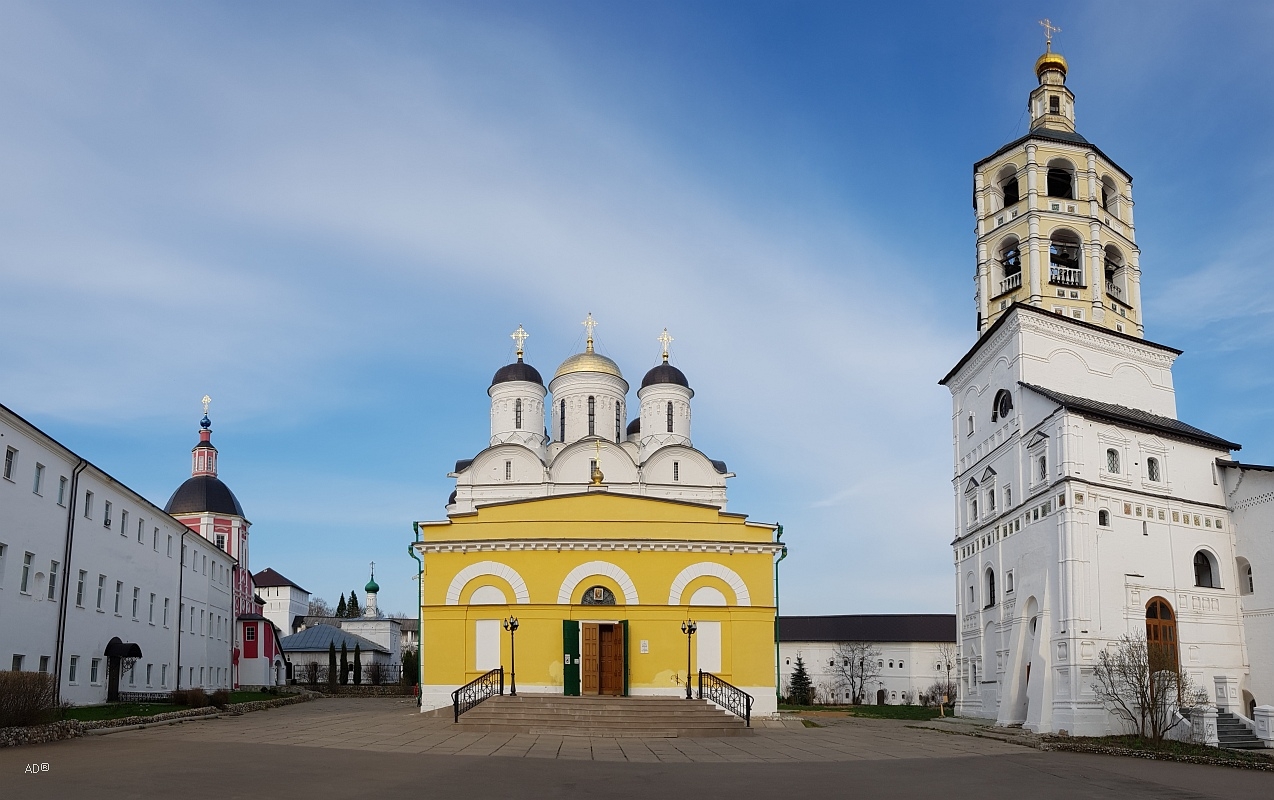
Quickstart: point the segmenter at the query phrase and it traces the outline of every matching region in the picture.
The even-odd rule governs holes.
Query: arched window
[[[993,405],[992,418],[992,422],[1002,419],[1007,419],[1010,415],[1013,409],[1013,401],[1011,392],[1006,389],[1002,389],[997,392]]]
[[[1003,294],[1020,288],[1022,279],[1022,267],[1020,243],[1016,236],[1011,236],[1002,242],[998,250],[998,261],[1002,277],[999,286],[999,293]]]
[[[998,173],[997,182],[1001,192],[1004,208],[1014,205],[1021,200],[1016,165],[1007,165]]]
[[[1073,170],[1069,163],[1059,158],[1049,162],[1047,173],[1047,196],[1075,200]]]
[[[996,605],[996,596],[995,575],[993,569],[988,568],[986,572],[987,600],[986,607],[990,607]]]
[[[1205,551],[1201,550],[1195,554],[1193,561],[1195,576],[1195,586],[1209,588],[1220,588],[1217,574],[1211,556]]]
[[[1177,632],[1175,616],[1168,602],[1162,598],[1155,597],[1146,606],[1146,635],[1151,672],[1165,669],[1175,669],[1177,665]]]
[[[1081,252],[1081,242],[1078,235],[1068,230],[1060,230],[1053,233],[1050,239],[1049,253],[1050,261],[1050,283],[1068,286],[1083,286],[1080,258]]]
[[[1254,590],[1253,570],[1250,564],[1245,568],[1244,582],[1246,586],[1246,594],[1252,594]]]
[[[674,429],[673,408],[673,404],[670,400],[666,405],[666,416],[667,432],[672,433]]]
[[[564,399],[560,401],[560,412],[559,431],[560,437],[559,441],[565,441],[566,435],[566,401]]]
[[[620,443],[622,440],[623,429],[622,431],[622,413],[620,404],[617,402],[615,405],[615,439],[616,443]]]
[[[592,586],[585,590],[581,599],[581,604],[586,605],[616,605],[616,596],[610,589],[603,586]]]
[[[522,399],[516,399],[514,408],[515,416],[515,428],[520,430],[522,427]]]
[[[1116,204],[1117,190],[1112,178],[1104,177],[1101,182],[1101,204],[1104,210],[1113,212],[1117,212]]]
[[[904,667],[904,662],[900,660],[898,663],[898,668],[901,669]]]
[[[1158,459],[1154,457],[1147,458],[1147,471],[1148,479],[1152,482],[1161,482],[1161,472],[1160,463]]]
[[[1048,476],[1047,461],[1047,457],[1043,455],[1040,455],[1037,461],[1038,480],[1042,481],[1046,480]]]
[[[1120,474],[1120,455],[1117,449],[1113,448],[1108,448],[1106,452],[1106,471],[1112,474]]]
[[[588,396],[587,401],[588,429],[588,435],[591,436],[595,435],[595,400],[593,396]]]
[[[1106,509],[1101,509],[1098,513],[1098,525],[1104,527],[1110,527],[1110,512]]]

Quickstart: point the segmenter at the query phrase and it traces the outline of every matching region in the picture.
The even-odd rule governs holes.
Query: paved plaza
[[[1260,797],[1274,794],[1274,773],[1069,753],[1044,752],[1005,742],[958,734],[903,721],[823,718],[818,728],[761,728],[752,736],[711,739],[656,739],[462,732],[446,717],[420,715],[410,701],[389,699],[328,699],[240,716],[154,727],[45,745],[0,750],[0,780],[24,797],[210,797],[266,796],[347,797],[388,790],[428,797],[651,797],[654,791],[692,797],[784,797],[796,790],[825,792],[818,797],[986,797],[1009,791],[1045,798],[1107,797],[1140,798]],[[26,775],[27,764],[48,763],[48,771]],[[267,750],[270,758],[250,757]]]

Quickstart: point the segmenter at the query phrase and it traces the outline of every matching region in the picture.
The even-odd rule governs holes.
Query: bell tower
[[[1051,48],[1051,37],[1058,29],[1045,19],[1046,51],[1034,64],[1038,84],[1029,94],[1030,131],[974,165],[974,202],[977,236],[977,265],[975,287],[978,332],[985,332],[1013,303],[1025,303],[1071,318],[1139,337],[1144,334],[1140,292],[1140,268],[1133,221],[1132,176],[1076,131],[1075,96],[1066,85],[1068,62]]]

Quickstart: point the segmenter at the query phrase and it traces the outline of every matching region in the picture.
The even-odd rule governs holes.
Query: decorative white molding
[[[497,540],[453,540],[415,543],[417,551],[423,553],[515,552],[522,551],[541,551],[658,552],[712,553],[729,555],[740,554],[779,553],[784,545],[772,542],[653,540],[634,541],[593,539],[545,540],[501,539]]]
[[[513,589],[517,603],[526,605],[530,602],[528,589],[526,583],[517,571],[507,565],[493,561],[481,561],[466,567],[459,571],[449,585],[445,601],[445,605],[458,605],[461,593],[466,585],[475,578],[490,576],[501,578],[509,583]]]
[[[737,572],[723,565],[713,562],[700,562],[684,568],[676,577],[672,583],[669,596],[668,605],[680,605],[684,590],[691,581],[701,577],[716,577],[727,583],[734,592],[737,606],[751,606],[750,593],[746,584]]]
[[[576,567],[567,575],[560,587],[557,600],[558,604],[572,604],[572,598],[578,585],[588,576],[599,575],[611,578],[618,583],[625,597],[625,605],[639,605],[639,599],[635,584],[623,569],[613,563],[602,561],[590,561]]]

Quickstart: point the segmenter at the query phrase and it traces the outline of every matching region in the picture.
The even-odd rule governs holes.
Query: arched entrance
[[[1146,634],[1149,664],[1152,672],[1167,669],[1175,671],[1178,666],[1178,648],[1177,623],[1174,612],[1168,601],[1161,597],[1155,597],[1148,602],[1146,608]]]

